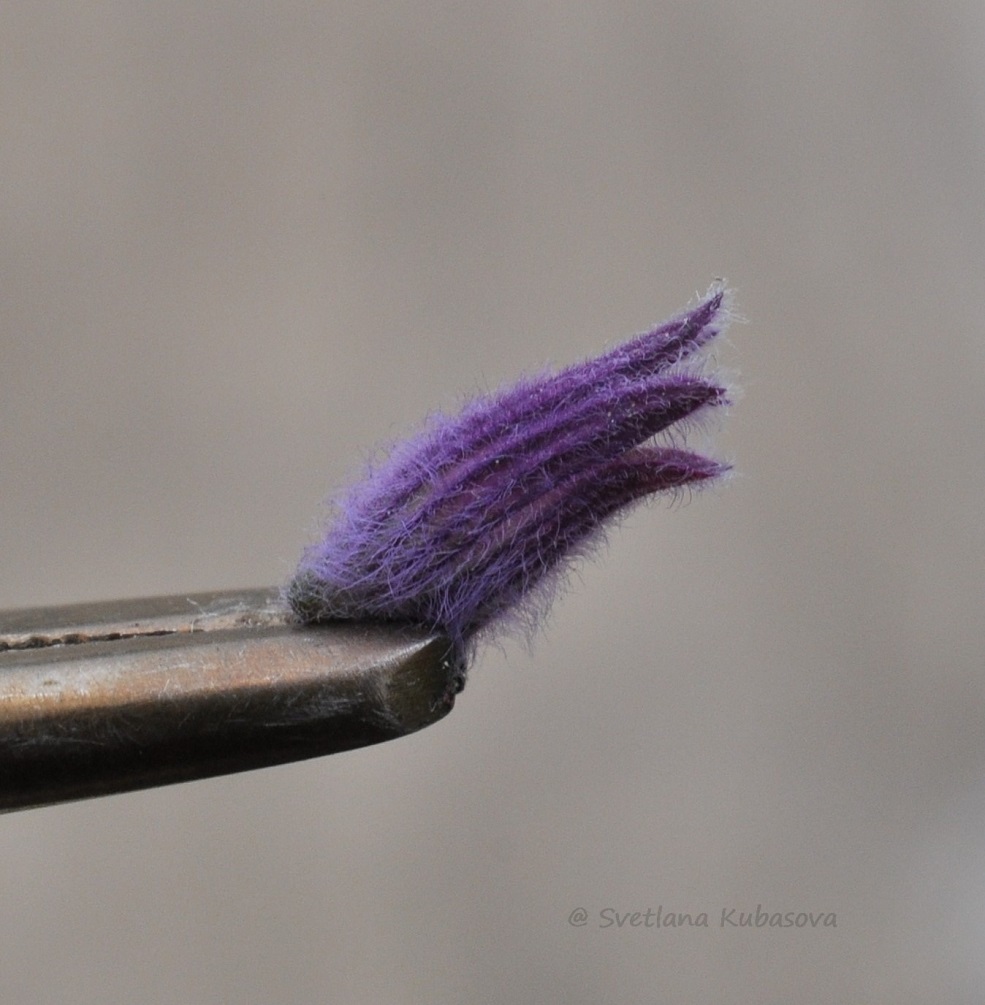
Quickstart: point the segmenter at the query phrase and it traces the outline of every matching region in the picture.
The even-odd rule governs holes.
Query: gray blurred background
[[[531,653],[519,644],[484,651],[451,717],[401,742],[295,766],[4,817],[0,821],[0,1000],[6,1003],[616,1002],[981,1002],[985,997],[985,653],[983,641],[985,354],[982,290],[985,219],[985,8],[980,2],[873,0],[425,3],[35,3],[0,6],[0,207],[3,295],[0,304],[0,607],[280,583],[313,533],[323,496],[356,470],[372,445],[410,429],[427,411],[551,362],[573,361],[676,311],[719,274],[729,278],[746,319],[715,356],[739,376],[745,395],[715,437],[716,453],[735,459],[740,477],[684,507],[659,504],[632,514],[600,561],[583,567]],[[721,910],[836,912],[836,929],[722,930]],[[709,929],[601,928],[603,912],[708,911]]]

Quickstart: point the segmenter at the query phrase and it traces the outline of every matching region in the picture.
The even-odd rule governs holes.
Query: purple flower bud
[[[566,566],[596,543],[605,522],[646,496],[718,477],[729,467],[668,442],[646,442],[704,409],[727,403],[727,393],[692,360],[729,322],[728,293],[718,284],[697,305],[604,354],[556,372],[521,379],[514,387],[471,400],[458,415],[433,415],[415,437],[397,444],[335,503],[333,518],[321,539],[306,550],[285,595],[297,616],[306,622],[351,619],[402,621],[448,633],[464,662],[478,633],[508,622],[532,632]]]

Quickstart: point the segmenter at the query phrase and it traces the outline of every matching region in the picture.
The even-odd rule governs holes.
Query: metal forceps
[[[349,623],[309,626],[295,625],[273,589],[163,597],[0,612],[0,812],[168,784],[304,759],[394,739],[434,723],[450,711],[463,672],[448,638],[397,625]]]

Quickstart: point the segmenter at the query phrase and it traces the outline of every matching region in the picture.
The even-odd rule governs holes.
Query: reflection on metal
[[[450,711],[461,672],[447,638],[393,625],[346,623],[312,627],[294,625],[273,590],[258,590],[157,598],[0,613],[0,810],[11,810],[172,783],[324,755],[404,736],[436,721]]]

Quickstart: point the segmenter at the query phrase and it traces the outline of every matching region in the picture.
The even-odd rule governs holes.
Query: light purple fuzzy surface
[[[504,626],[531,633],[570,562],[591,550],[607,520],[649,495],[716,478],[729,466],[681,448],[675,426],[702,410],[727,403],[727,392],[695,357],[729,322],[729,294],[717,284],[693,307],[605,353],[558,371],[521,379],[514,386],[471,400],[458,415],[434,414],[416,436],[395,445],[368,469],[365,478],[335,498],[322,538],[307,549],[285,596],[296,614],[305,623],[347,619],[400,621],[447,633],[465,661],[479,635]]]

